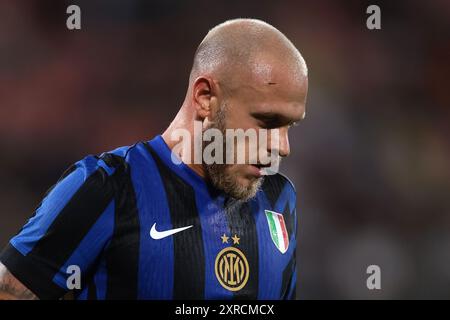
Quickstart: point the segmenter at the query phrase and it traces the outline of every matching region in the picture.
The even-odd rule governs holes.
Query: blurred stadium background
[[[33,212],[45,192],[69,165],[88,154],[94,154],[153,137],[167,126],[183,100],[194,50],[208,29],[225,20],[238,17],[260,18],[279,28],[297,45],[309,65],[310,83],[306,121],[291,131],[292,156],[283,163],[282,170],[295,182],[298,193],[299,234],[298,251],[298,298],[305,299],[450,298],[450,95],[449,91],[450,57],[450,2],[444,0],[430,1],[369,2],[365,1],[194,1],[158,0],[98,1],[2,0],[0,4],[0,246],[5,245]],[[82,11],[82,31],[66,30],[66,7],[71,4],[79,4]],[[366,287],[366,267],[372,264],[380,265],[382,273],[382,291],[369,291]],[[377,3],[381,8],[382,30],[371,31],[366,28],[366,6]]]

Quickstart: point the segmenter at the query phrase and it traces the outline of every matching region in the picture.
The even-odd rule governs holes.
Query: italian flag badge
[[[272,240],[280,252],[284,254],[287,250],[289,245],[289,240],[287,231],[283,215],[279,213],[269,210],[265,210],[265,212],[267,219]]]

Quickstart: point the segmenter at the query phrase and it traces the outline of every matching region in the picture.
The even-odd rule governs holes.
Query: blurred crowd
[[[303,299],[450,298],[450,95],[448,86],[450,70],[450,2],[443,0],[380,3],[382,30],[367,30],[366,25],[368,1],[243,1],[133,0],[96,1],[6,0],[0,2],[0,246],[5,245],[31,215],[45,192],[69,165],[88,154],[96,154],[138,141],[151,139],[168,125],[184,99],[191,63],[196,47],[209,29],[225,20],[238,17],[260,18],[272,24],[286,34],[301,51],[309,67],[309,91],[306,119],[290,133],[291,156],[283,162],[282,169],[295,183],[298,194],[297,212],[299,219],[298,264],[298,298]],[[82,30],[69,32],[66,27],[66,7],[71,4],[79,4],[82,14]],[[368,290],[366,268],[373,263],[381,268],[381,290]]]

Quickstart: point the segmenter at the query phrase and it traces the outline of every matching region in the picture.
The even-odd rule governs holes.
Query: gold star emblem
[[[228,239],[230,238],[225,235],[227,234],[222,234],[224,235],[220,238],[222,239],[222,243],[228,243]]]
[[[233,238],[232,236],[233,244],[239,244],[239,242],[240,238],[235,234]]]

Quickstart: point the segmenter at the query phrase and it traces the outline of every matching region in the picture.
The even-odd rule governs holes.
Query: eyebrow
[[[272,112],[252,112],[251,115],[252,116],[257,119],[267,124],[274,126],[294,125],[301,120],[301,118],[297,119],[293,119],[289,117],[287,117],[278,113]]]

